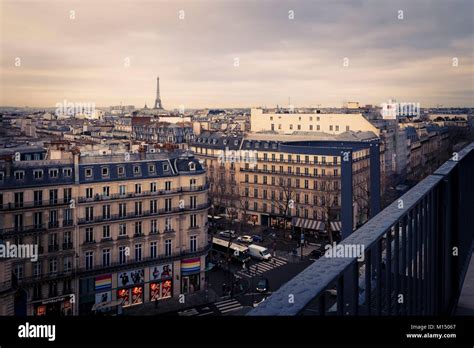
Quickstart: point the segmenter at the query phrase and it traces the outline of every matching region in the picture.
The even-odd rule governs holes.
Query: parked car
[[[258,282],[256,287],[256,291],[259,292],[263,293],[264,292],[268,292],[269,290],[269,282],[267,278],[261,278]]]
[[[219,237],[226,238],[235,238],[236,234],[235,236],[235,231],[231,230],[227,230],[219,232]]]
[[[244,236],[239,236],[237,239],[237,241],[245,243],[251,243],[253,242],[253,238],[251,236],[247,235],[242,235]]]
[[[253,242],[263,242],[264,240],[264,238],[262,236],[258,235],[252,235]]]

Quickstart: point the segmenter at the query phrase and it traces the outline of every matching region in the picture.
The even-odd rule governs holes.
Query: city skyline
[[[111,1],[66,3],[54,1],[33,2],[27,7],[21,2],[2,1],[2,37],[0,106],[52,107],[65,99],[72,102],[92,102],[99,107],[119,104],[152,107],[155,97],[156,76],[160,76],[162,103],[169,109],[214,107],[219,108],[288,105],[290,100],[294,107],[341,106],[344,101],[358,101],[362,104],[379,105],[391,98],[401,102],[417,102],[423,107],[471,107],[474,93],[473,39],[471,14],[473,4],[469,1],[456,1],[452,3],[395,1],[391,2],[360,1],[334,3],[322,2],[319,8],[309,1],[299,3],[271,2],[262,3],[209,1],[201,4],[139,1],[144,6],[136,6],[136,2],[121,2],[110,8]],[[21,61],[21,66],[15,66],[18,57]],[[455,57],[458,67],[452,67]]]

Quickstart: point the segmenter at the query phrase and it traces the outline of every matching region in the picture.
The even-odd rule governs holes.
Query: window
[[[157,220],[155,219],[151,220],[150,221],[150,234],[153,234],[158,233],[158,227]]]
[[[171,231],[172,229],[172,222],[171,218],[167,217],[165,220],[165,231]]]
[[[121,176],[125,176],[125,167],[121,166],[119,166],[118,169],[118,175]]]
[[[71,177],[72,175],[72,169],[70,168],[64,168],[63,171],[63,176],[66,177]]]
[[[136,236],[140,236],[142,233],[142,223],[141,221],[137,221],[136,223],[135,221],[135,234]]]
[[[196,214],[191,214],[190,217],[190,228],[196,228],[197,226],[197,218]]]
[[[141,170],[140,166],[136,165],[133,166],[133,171],[134,175],[138,176],[139,175],[141,174]]]
[[[23,207],[23,199],[24,195],[23,192],[15,192],[14,197],[14,204],[15,208],[19,208]]]
[[[110,266],[110,257],[111,253],[110,252],[110,248],[107,248],[102,250],[102,265],[103,267],[107,267]]]
[[[151,174],[155,174],[156,170],[155,172],[155,165],[151,164],[149,164],[148,167],[148,173]]]
[[[86,188],[86,198],[92,198],[93,196],[93,188]]]
[[[58,262],[57,258],[53,258],[49,260],[49,273],[56,273],[58,271],[57,266],[58,266]]]
[[[104,186],[103,189],[102,195],[105,197],[109,197],[110,193],[110,187],[108,186]]]
[[[169,169],[169,165],[165,163],[164,165],[163,163],[163,171],[168,171]]]
[[[49,169],[49,177],[53,179],[58,178],[58,173],[59,173],[58,169]]]
[[[119,217],[122,218],[126,217],[127,214],[126,203],[119,203]]]
[[[103,232],[103,239],[109,239],[110,237],[110,225],[104,225],[102,226]]]
[[[141,184],[135,184],[135,193],[137,194],[141,194],[142,192],[142,188]]]
[[[24,178],[24,173],[25,175],[24,171],[15,171],[14,174],[16,180],[23,180]]]
[[[135,244],[135,261],[137,262],[142,260],[142,244]]]
[[[197,250],[197,236],[191,236],[190,239],[190,252],[196,252]]]
[[[126,223],[122,223],[120,224],[119,225],[119,236],[126,236],[127,234],[127,227]]]
[[[42,179],[43,177],[43,170],[35,170],[33,171],[34,177],[34,179]]]
[[[120,246],[119,249],[119,264],[124,264],[126,263],[127,251],[127,247],[125,246]]]
[[[170,189],[171,191],[172,183],[171,181],[170,181],[166,181],[165,184],[165,190],[169,191]]]
[[[339,131],[339,125],[336,125],[335,128],[336,131]]]
[[[157,258],[157,243],[158,242],[154,241],[150,243],[150,258],[154,259]]]
[[[126,185],[119,185],[119,195],[125,195],[126,193]]]
[[[166,198],[165,201],[165,212],[170,212],[172,209],[172,202],[171,198]]]
[[[101,170],[102,177],[108,177],[109,175],[109,168],[107,167],[102,167]]]
[[[68,272],[72,270],[72,257],[65,257],[63,260],[63,270],[64,272]]]
[[[14,273],[17,278],[18,279],[22,279],[24,276],[24,268],[23,264],[16,264],[14,268]]]
[[[111,215],[110,212],[111,208],[110,210],[110,205],[103,205],[102,208],[103,213],[102,216],[103,219],[110,219]]]
[[[315,126],[317,127],[317,131],[320,131],[320,125]]]
[[[150,182],[150,192],[154,192],[153,193],[157,192],[157,186],[156,182],[152,182],[151,184]]]
[[[41,261],[38,261],[33,263],[33,275],[36,276],[40,276],[42,273],[42,266]]]
[[[197,197],[195,196],[190,196],[190,209],[195,209],[197,206]]]
[[[346,126],[346,131],[349,131],[350,129],[350,128],[347,124]]]
[[[89,270],[93,268],[93,251],[86,251],[85,254],[85,262],[86,270]]]
[[[94,239],[93,234],[93,228],[86,228],[85,231],[85,241],[91,243],[89,242],[93,242]]]
[[[171,239],[167,239],[166,241],[165,239],[165,256],[171,256],[172,252],[172,241]]]
[[[157,213],[158,209],[157,206],[158,208],[158,201],[156,200],[151,200],[150,203],[150,213],[154,214]]]
[[[70,231],[66,231],[64,234],[64,242],[65,244],[69,244],[72,243],[72,232]]]
[[[91,178],[92,176],[92,168],[86,168],[85,171],[85,177],[87,178]]]
[[[142,215],[143,211],[142,210],[142,202],[135,202],[135,216],[139,216]]]
[[[333,125],[330,125],[329,128],[330,131],[333,131]]]

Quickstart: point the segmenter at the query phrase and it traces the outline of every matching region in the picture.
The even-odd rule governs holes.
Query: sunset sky
[[[378,105],[392,98],[402,102],[419,102],[421,106],[474,106],[474,30],[472,17],[474,1],[376,1],[229,1],[114,1],[110,0],[54,1],[18,1],[0,0],[0,84],[0,106],[52,106],[65,99],[72,102],[93,102],[98,106],[127,104],[152,106],[155,96],[156,75],[160,76],[162,101],[165,108],[239,107],[287,105],[289,96],[294,106],[340,106],[344,100]],[[458,59],[459,67],[453,67],[453,57]],[[17,58],[21,58],[21,66],[14,66]],[[403,19],[398,19],[399,10],[403,11]],[[347,56],[349,67],[342,65]],[[75,11],[75,19],[70,19],[71,11]],[[290,19],[289,11],[294,11],[294,19]]]

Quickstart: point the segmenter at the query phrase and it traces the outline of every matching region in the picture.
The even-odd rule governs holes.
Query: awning
[[[340,221],[336,221],[334,222],[330,222],[330,226],[332,231],[334,232],[341,231],[342,227],[342,223]]]
[[[324,223],[320,221],[310,219],[298,218],[296,217],[292,219],[292,224],[293,226],[311,230],[324,230]]]

